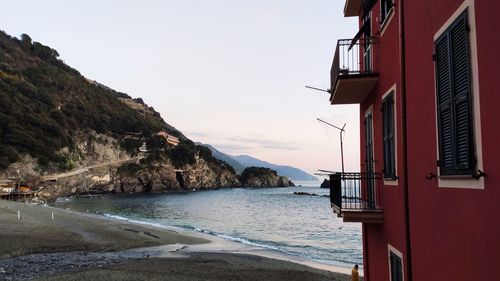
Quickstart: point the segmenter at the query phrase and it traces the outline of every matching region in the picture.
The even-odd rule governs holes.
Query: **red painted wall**
[[[373,62],[374,70],[379,72],[379,82],[365,101],[360,105],[361,131],[361,168],[365,171],[365,142],[366,134],[364,122],[365,114],[371,107],[373,117],[374,161],[374,171],[381,173],[383,168],[382,129],[382,98],[395,84],[395,116],[401,116],[400,63],[399,40],[399,13],[398,9],[399,1],[395,1],[395,6],[389,20],[384,24],[382,33],[382,26],[376,21],[380,14],[380,6],[378,2],[372,11],[372,36],[378,36],[379,40],[378,44],[373,45]],[[384,180],[378,180],[375,185],[379,192],[379,204],[384,210],[384,224],[365,224],[364,259],[366,280],[389,280],[388,244],[403,253],[403,263],[406,264],[404,225],[404,212],[402,182],[402,149],[401,136],[397,135],[396,139],[397,169],[397,174],[400,178],[396,185],[384,185]],[[401,133],[401,118],[396,118],[395,126],[397,134]]]
[[[405,0],[405,16],[407,89],[408,147],[408,173],[413,280],[494,280],[497,275],[494,271],[500,262],[500,164],[494,159],[500,155],[500,131],[497,124],[500,120],[500,110],[496,108],[500,101],[500,79],[497,71],[500,60],[500,38],[498,34],[500,24],[495,13],[500,10],[500,0],[427,0],[413,1]],[[483,166],[487,176],[484,181],[485,189],[440,188],[436,179],[425,179],[431,173],[437,174],[437,141],[434,63],[432,59],[435,34],[464,2],[474,3],[477,39],[480,111],[474,113],[481,116],[481,130],[482,140],[480,144],[483,154]],[[377,34],[380,30],[380,24],[376,22],[380,9],[379,2],[372,11],[372,30],[374,35],[380,35],[379,44],[374,46],[374,69],[380,73],[379,83],[365,101],[360,105],[361,133],[361,169],[365,170],[365,132],[364,119],[366,111],[372,106],[373,118],[375,172],[381,172],[383,164],[381,107],[382,97],[393,85],[397,84],[395,97],[396,111],[396,139],[398,185],[385,185],[381,180],[377,182],[380,204],[384,210],[384,224],[365,224],[363,228],[365,277],[367,281],[389,280],[388,243],[403,253],[404,277],[408,281],[404,208],[402,142],[402,116],[400,69],[400,55],[399,0],[396,0],[392,18],[383,34]]]
[[[437,174],[436,114],[433,51],[433,39],[435,34],[464,1],[458,0],[422,0],[420,1],[405,1],[407,21],[406,28],[408,127],[408,152],[411,242],[413,266],[413,280],[491,280],[500,279],[495,271],[500,261],[500,203],[500,165],[493,159],[500,155],[500,134],[497,124],[500,120],[500,111],[496,107],[500,102],[498,70],[500,41],[497,31],[500,26],[496,13],[500,10],[500,0],[474,0],[477,38],[480,110],[481,124],[482,142],[475,146],[482,145],[484,170],[487,174],[484,189],[477,190],[438,187],[437,179],[427,180],[426,176],[432,173]]]

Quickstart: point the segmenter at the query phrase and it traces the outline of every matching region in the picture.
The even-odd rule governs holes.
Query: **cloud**
[[[249,138],[235,137],[231,137],[227,139],[229,140],[240,143],[249,143],[261,148],[275,149],[290,150],[296,150],[300,149],[301,146],[299,144],[291,142],[278,141],[274,140],[269,140],[257,138]]]
[[[236,154],[250,152],[253,150],[252,148],[247,146],[235,144],[210,144],[214,147],[224,153],[232,154],[234,153]]]
[[[186,132],[186,135],[188,135],[192,137],[196,137],[205,138],[210,137],[210,134],[209,134],[202,132]]]
[[[293,151],[301,149],[304,145],[302,144],[286,141],[269,140],[265,138],[265,135],[261,134],[255,134],[249,133],[247,137],[209,133],[191,131],[186,133],[189,137],[196,138],[200,138],[202,142],[210,144],[224,152],[231,153],[243,153],[250,152],[261,149],[267,149],[280,150]]]

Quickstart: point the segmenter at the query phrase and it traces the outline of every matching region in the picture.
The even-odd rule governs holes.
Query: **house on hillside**
[[[177,146],[180,142],[179,138],[173,136],[164,131],[159,131],[157,135],[164,138],[167,143],[173,146]]]
[[[500,135],[497,124],[500,118],[497,70],[500,59],[500,37],[496,35],[499,25],[495,15],[500,9],[500,0],[418,0],[345,0],[344,16],[359,18],[359,32],[350,39],[338,40],[331,70],[330,104],[358,104],[360,109],[361,161],[360,173],[336,173],[331,175],[331,199],[333,209],[344,221],[362,223],[364,270],[365,281],[389,280],[393,281],[430,280],[490,280],[499,274],[493,272],[500,263],[500,225],[497,218],[500,213],[500,167],[495,159],[500,153]]]
[[[12,193],[16,188],[16,182],[13,180],[0,180],[0,192],[3,193]]]

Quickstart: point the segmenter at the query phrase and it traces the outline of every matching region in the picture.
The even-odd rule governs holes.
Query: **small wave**
[[[169,226],[158,223],[143,221],[136,220],[121,216],[112,214],[104,213],[103,216],[113,219],[123,221],[151,226],[160,228],[176,230],[180,229],[184,229],[194,231],[212,236],[218,237],[229,241],[264,249],[280,252],[287,255],[294,256],[298,256],[313,261],[321,263],[345,267],[347,263],[345,261],[337,260],[326,260],[318,258],[313,255],[309,255],[304,253],[282,249],[278,247],[267,244],[264,242],[256,242],[239,237],[232,236],[215,232],[210,230],[194,227],[190,225],[183,225]],[[289,247],[296,248],[315,248],[310,246],[296,245],[288,245],[284,244],[285,248]]]
[[[55,202],[56,203],[65,203],[70,202],[74,200],[74,197],[59,197],[61,198],[57,198]]]
[[[149,222],[136,220],[131,219],[117,215],[110,214],[104,213],[103,216],[114,219],[124,221],[140,224],[156,227],[161,228],[171,229],[175,229],[175,227],[166,226],[162,224],[158,223]]]
[[[280,249],[276,247],[269,245],[253,242],[242,238],[236,237],[231,236],[223,234],[216,234],[216,236],[230,241],[237,242],[247,245],[263,248],[269,249],[277,251],[280,251]]]
[[[211,235],[213,236],[217,236],[218,235],[214,232],[209,230],[198,228],[194,228],[195,231],[198,232]]]
[[[129,221],[129,219],[121,216],[115,215],[104,213],[103,215],[106,217],[115,219],[125,221]]]

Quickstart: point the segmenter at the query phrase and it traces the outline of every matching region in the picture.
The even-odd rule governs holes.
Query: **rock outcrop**
[[[321,183],[320,188],[330,188],[330,181],[326,179],[323,179],[325,180]]]
[[[288,187],[293,186],[295,184],[286,177],[277,175],[277,172],[268,168],[256,167],[250,167],[245,169],[240,177],[240,181],[243,187]]]
[[[140,155],[136,157],[131,157],[121,150],[119,146],[113,145],[116,141],[107,137],[105,143],[96,141],[79,144],[83,157],[86,161],[77,162],[77,167],[71,172],[44,177],[33,169],[26,170],[24,174],[30,172],[31,177],[40,179],[36,182],[32,180],[32,184],[38,191],[38,197],[43,200],[49,202],[53,201],[59,197],[92,194],[119,193],[140,193],[147,192],[151,193],[174,192],[189,190],[210,189],[241,186],[238,176],[232,171],[214,162],[209,162],[197,155],[193,164],[178,169],[167,159],[160,161],[145,164],[145,155]],[[28,163],[37,162],[32,159]],[[22,165],[14,165],[14,168]],[[25,165],[26,168],[33,165]],[[97,140],[102,138],[93,138]]]

